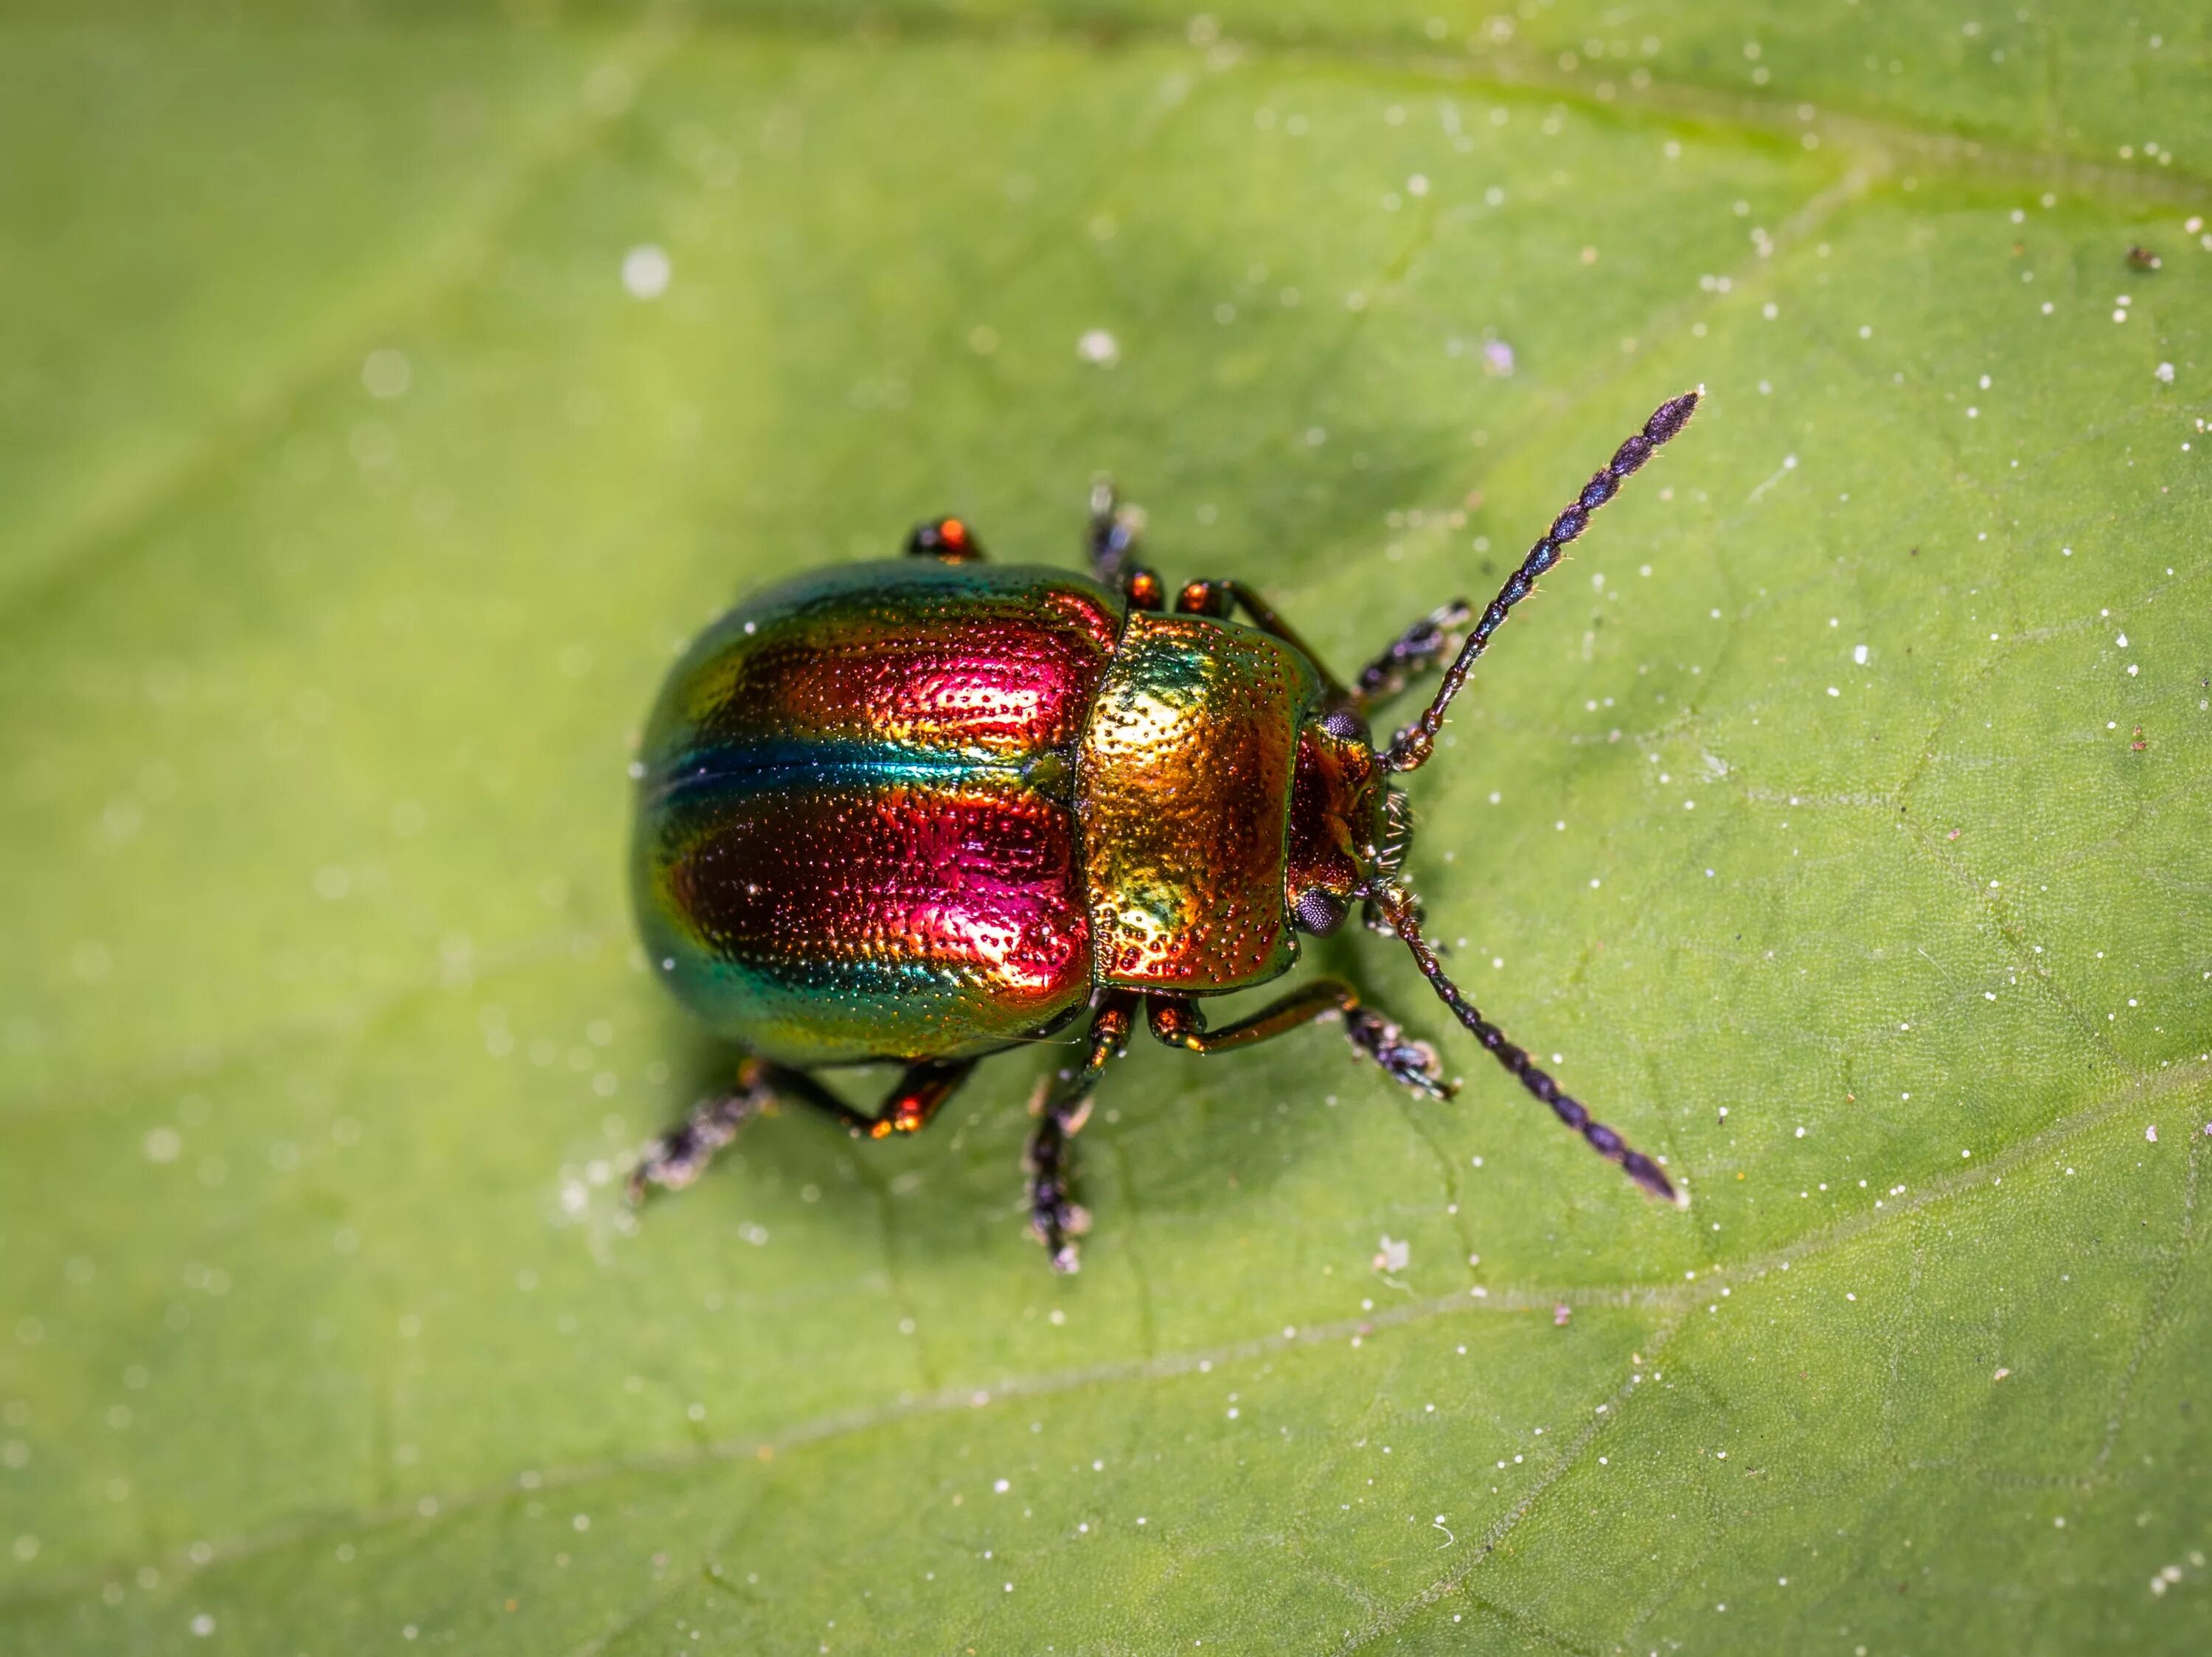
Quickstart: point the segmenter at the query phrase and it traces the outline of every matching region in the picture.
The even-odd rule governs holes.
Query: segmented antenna
[[[1613,498],[1622,483],[1686,424],[1704,393],[1704,387],[1662,403],[1638,433],[1624,442],[1607,466],[1594,475],[1577,500],[1556,518],[1488,606],[1445,674],[1431,704],[1418,721],[1398,732],[1383,759],[1393,771],[1413,771],[1427,761],[1449,704],[1462,690],[1475,663],[1513,606],[1533,590],[1536,580],[1558,561],[1565,546],[1583,533],[1593,512]]]
[[[1382,918],[1407,945],[1433,990],[1465,1027],[1533,1094],[1601,1155],[1613,1161],[1646,1191],[1685,1208],[1688,1205],[1651,1159],[1629,1147],[1616,1131],[1593,1118],[1586,1107],[1567,1093],[1518,1046],[1511,1043],[1498,1027],[1486,1020],[1444,972],[1438,958],[1419,930],[1413,899],[1403,887],[1391,886],[1376,899]]]

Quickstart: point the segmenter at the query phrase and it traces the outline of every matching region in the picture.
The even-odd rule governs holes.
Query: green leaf
[[[2212,1334],[2197,1201],[2212,1096],[2212,31],[2201,8],[1558,5],[1225,3],[1210,18],[1128,5],[518,10],[21,9],[0,32],[0,1650],[33,1652],[714,1651],[2203,1650],[2212,1639],[2212,1416],[2195,1367]],[[884,553],[924,514],[967,513],[1000,554],[1074,563],[1085,489],[1105,468],[1149,508],[1159,564],[1255,582],[1340,667],[1455,594],[1478,599],[1661,398],[1702,381],[1706,405],[1504,630],[1425,773],[1412,874],[1472,996],[1694,1194],[1686,1215],[1646,1203],[1449,1029],[1396,945],[1364,934],[1310,950],[1441,1045],[1468,1085],[1449,1106],[1401,1098],[1323,1027],[1206,1065],[1146,1045],[1113,1073],[1078,1149],[1096,1228],[1077,1278],[1048,1274],[1019,1211],[1025,1100],[1057,1053],[996,1060],[929,1136],[878,1148],[792,1113],[755,1124],[698,1187],[632,1217],[617,1195],[624,1158],[730,1069],[648,980],[625,912],[628,744],[674,649],[742,589],[815,564]],[[625,259],[663,249],[665,292],[634,296]]]

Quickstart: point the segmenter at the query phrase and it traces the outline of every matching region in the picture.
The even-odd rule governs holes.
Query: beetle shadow
[[[1371,1109],[1397,1109],[1395,1089],[1370,1063],[1354,1057],[1333,1020],[1297,1029],[1266,1047],[1203,1062],[1158,1045],[1139,1029],[1127,1057],[1102,1081],[1092,1118],[1076,1144],[1077,1186],[1103,1229],[1170,1216],[1188,1220],[1221,1206],[1224,1190],[1240,1204],[1357,1154],[1350,1142],[1373,1128]],[[804,1221],[853,1241],[856,1261],[872,1270],[889,1216],[903,1259],[952,1264],[1003,1252],[1008,1238],[1024,1234],[1023,1151],[1032,1126],[1027,1102],[1054,1062],[1024,1046],[989,1057],[926,1133],[881,1142],[860,1141],[805,1106],[791,1102],[748,1123],[691,1189],[653,1194],[641,1216],[649,1231],[654,1210],[670,1203],[702,1204],[729,1222],[763,1221],[772,1232]],[[671,1076],[653,1133],[674,1126],[696,1103],[728,1090],[744,1053],[671,1013],[665,1026]],[[859,1109],[872,1110],[898,1075],[896,1065],[823,1069],[816,1076]],[[1349,978],[1367,999],[1366,974],[1351,947],[1309,939],[1310,969]],[[1224,1023],[1288,987],[1284,982],[1239,997],[1216,1018]]]
[[[805,1105],[788,1097],[778,1099],[742,1125],[732,1140],[719,1150],[694,1185],[681,1190],[649,1191],[640,1215],[649,1233],[656,1212],[677,1204],[704,1207],[720,1220],[781,1232],[796,1221],[802,1200],[836,1235],[860,1235],[878,1227],[885,1186],[882,1171],[869,1167],[878,1145],[854,1140],[843,1129]],[[656,1136],[680,1124],[696,1105],[731,1092],[747,1052],[671,1008],[663,1020],[664,1045],[671,1074],[660,1108],[665,1115],[649,1128]],[[820,1072],[817,1078],[858,1108],[871,1109],[891,1067]]]
[[[1267,1043],[1201,1061],[1157,1045],[1141,1075],[1102,1082],[1100,1109],[1113,1132],[1112,1112],[1118,1107],[1125,1133],[1172,1137],[1178,1144],[1169,1170],[1157,1155],[1147,1159],[1154,1186],[1145,1194],[1151,1208],[1193,1205],[1195,1196],[1231,1184],[1247,1199],[1306,1177],[1315,1166],[1340,1166],[1360,1159],[1353,1142],[1375,1128],[1374,1112],[1385,1111],[1394,1126],[1407,1121],[1403,1112],[1449,1109],[1402,1089],[1347,1041],[1341,1020],[1327,1016],[1285,1033]],[[1449,1015],[1426,1016],[1425,984],[1409,972],[1410,984],[1389,971],[1389,962],[1342,934],[1332,938],[1302,937],[1301,959],[1292,976],[1202,1006],[1217,1029],[1255,1013],[1276,998],[1320,977],[1349,982],[1364,1005],[1404,1024],[1408,1034],[1434,1043],[1449,1075],[1456,1069]],[[1116,1080],[1138,1084],[1106,1091]]]

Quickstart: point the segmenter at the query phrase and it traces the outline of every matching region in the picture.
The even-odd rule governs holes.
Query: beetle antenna
[[[1662,404],[1638,432],[1622,444],[1606,467],[1595,473],[1574,502],[1554,520],[1482,615],[1445,674],[1431,704],[1417,722],[1398,732],[1383,759],[1391,771],[1411,771],[1428,761],[1449,706],[1463,687],[1475,663],[1513,606],[1534,589],[1535,581],[1559,560],[1565,545],[1583,533],[1593,512],[1613,498],[1622,483],[1686,424],[1705,390],[1703,386]]]
[[[1579,1133],[1597,1153],[1620,1166],[1632,1180],[1653,1195],[1686,1209],[1687,1197],[1678,1193],[1655,1161],[1628,1146],[1616,1131],[1593,1118],[1587,1108],[1560,1088],[1553,1078],[1537,1066],[1525,1051],[1509,1041],[1498,1027],[1486,1020],[1444,972],[1437,956],[1419,929],[1413,898],[1404,888],[1392,886],[1376,895],[1382,917],[1407,945],[1433,990],[1464,1026],[1537,1099],[1548,1106],[1563,1124]]]

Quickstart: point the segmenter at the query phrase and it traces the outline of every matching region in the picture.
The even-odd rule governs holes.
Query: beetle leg
[[[945,517],[918,524],[910,533],[903,551],[908,557],[933,557],[949,564],[983,561],[988,555],[964,520],[956,517]]]
[[[1176,605],[1177,611],[1224,618],[1235,608],[1241,608],[1258,629],[1285,642],[1306,658],[1323,680],[1325,702],[1358,705],[1357,698],[1341,685],[1317,653],[1252,587],[1234,578],[1193,581],[1182,588]]]
[[[1473,613],[1468,602],[1456,600],[1436,610],[1410,628],[1359,673],[1353,689],[1355,704],[1364,715],[1401,694],[1412,679],[1433,668],[1439,661],[1457,652],[1464,642],[1465,628]]]
[[[642,1200],[650,1184],[674,1190],[688,1185],[702,1173],[715,1151],[731,1142],[743,1125],[775,1096],[769,1067],[758,1059],[748,1058],[739,1066],[737,1087],[732,1093],[706,1100],[696,1106],[684,1123],[650,1142],[629,1178],[628,1192],[633,1203]]]
[[[873,1116],[854,1107],[829,1087],[805,1071],[778,1066],[763,1066],[775,1093],[823,1114],[856,1138],[882,1139],[896,1133],[913,1133],[926,1128],[937,1112],[973,1072],[978,1060],[922,1060],[907,1066]]]
[[[750,1057],[741,1064],[736,1091],[701,1103],[683,1124],[654,1140],[643,1154],[628,1184],[632,1201],[641,1200],[649,1184],[677,1190],[696,1180],[716,1151],[731,1142],[739,1129],[769,1101],[778,1097],[806,1106],[832,1118],[854,1137],[879,1138],[922,1130],[975,1069],[977,1060],[924,1060],[908,1066],[873,1117],[857,1110],[809,1074]]]
[[[909,1066],[885,1098],[875,1118],[866,1118],[843,1107],[838,1114],[855,1136],[882,1139],[896,1133],[915,1133],[927,1128],[940,1107],[964,1084],[976,1067],[976,1059],[921,1061]]]
[[[1089,1228],[1089,1214],[1071,1199],[1067,1144],[1088,1118],[1091,1093],[1107,1063],[1125,1051],[1139,996],[1131,990],[1108,991],[1091,1021],[1087,1056],[1080,1068],[1062,1072],[1042,1088],[1034,1110],[1041,1117],[1025,1152],[1032,1231],[1047,1248],[1055,1271],[1072,1272],[1079,1269],[1075,1239]]]
[[[1235,606],[1234,583],[1220,580],[1194,580],[1185,584],[1177,595],[1174,608],[1177,613],[1202,615],[1217,618],[1228,618]]]
[[[1157,573],[1136,560],[1145,517],[1141,509],[1121,503],[1112,480],[1102,475],[1094,480],[1090,496],[1090,515],[1086,535],[1086,548],[1098,581],[1121,592],[1133,609],[1156,612],[1165,608],[1164,587]]]
[[[1288,994],[1227,1028],[1208,1033],[1198,1004],[1185,997],[1158,997],[1149,1003],[1151,1032],[1159,1041],[1202,1056],[1269,1040],[1322,1016],[1341,1014],[1346,1037],[1357,1052],[1370,1059],[1401,1085],[1433,1099],[1448,1099],[1455,1089],[1442,1081],[1440,1059],[1430,1043],[1407,1039],[1396,1022],[1362,1003],[1353,986],[1340,978],[1322,978]]]

